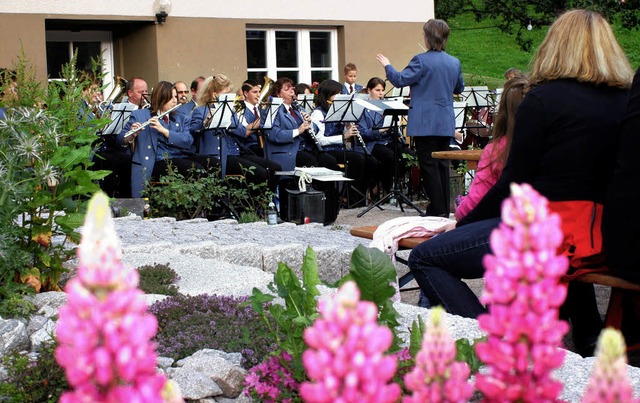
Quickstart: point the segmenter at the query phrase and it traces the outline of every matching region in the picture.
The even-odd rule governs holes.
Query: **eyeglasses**
[[[187,94],[190,92],[188,91],[177,91],[178,94]]]

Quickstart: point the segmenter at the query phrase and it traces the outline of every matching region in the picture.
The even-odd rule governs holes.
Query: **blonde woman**
[[[483,277],[482,257],[489,252],[489,234],[500,224],[500,204],[509,194],[509,183],[528,183],[550,200],[550,208],[561,215],[565,242],[562,250],[570,259],[572,268],[580,268],[584,261],[598,262],[601,257],[601,238],[599,220],[602,213],[602,204],[613,168],[621,123],[625,113],[627,96],[633,74],[627,59],[606,20],[598,13],[582,10],[572,10],[560,16],[552,26],[532,61],[530,79],[532,87],[525,96],[517,112],[512,147],[501,176],[475,208],[459,221],[456,228],[418,246],[410,254],[409,267],[432,306],[442,304],[449,313],[472,317],[484,312],[485,308],[461,279]],[[592,286],[571,281],[566,306],[572,326],[574,341],[579,353],[590,354],[601,326]]]

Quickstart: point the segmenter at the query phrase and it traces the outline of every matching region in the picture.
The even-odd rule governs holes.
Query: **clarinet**
[[[368,156],[370,156],[371,155],[368,149],[367,148],[365,143],[356,125],[356,136],[358,141],[362,147],[365,155]]]
[[[308,131],[308,132],[311,139],[314,144],[319,152],[323,152],[324,151],[317,138],[315,134],[315,131],[313,127],[313,124],[309,118],[309,121],[310,125]],[[298,102],[294,100],[292,104],[292,107],[302,115],[302,111],[300,106]]]

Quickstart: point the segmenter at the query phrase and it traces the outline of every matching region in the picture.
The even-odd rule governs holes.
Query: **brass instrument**
[[[274,83],[272,79],[265,75],[264,79],[264,83],[261,90],[258,102],[258,107],[261,108],[266,104],[266,100],[267,100],[270,92]]]
[[[142,130],[150,124],[153,117],[152,118],[141,124],[141,125],[134,129],[129,130],[124,136],[125,141],[128,137],[129,137],[138,132]],[[178,104],[174,106],[168,110],[159,114],[155,116],[153,116],[159,119],[163,118],[164,116],[169,114],[178,108],[181,104],[178,103]]]
[[[310,137],[312,141],[315,145],[319,152],[320,152],[324,151],[317,138],[313,127],[313,123],[310,117],[307,113],[308,119],[305,119],[309,124],[308,132]],[[302,109],[299,103],[294,99],[291,106],[302,115],[304,120],[304,117]]]
[[[94,112],[98,118],[104,118],[108,117],[112,109],[112,106],[115,100],[123,93],[125,89],[127,84],[127,80],[119,76],[116,76],[115,83],[114,87],[109,95],[95,106]]]

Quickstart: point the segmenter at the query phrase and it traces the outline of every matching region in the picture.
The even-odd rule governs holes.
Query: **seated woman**
[[[510,151],[515,123],[515,117],[517,109],[523,98],[528,82],[525,77],[511,79],[505,84],[497,115],[493,127],[493,134],[492,139],[483,150],[475,175],[467,196],[463,197],[455,212],[456,219],[461,220],[476,206],[488,191],[492,188],[499,178]]]
[[[258,163],[251,161],[240,156],[240,150],[234,134],[225,128],[207,128],[216,108],[220,106],[217,100],[220,95],[231,91],[232,83],[228,77],[222,74],[217,74],[216,76],[210,77],[203,82],[201,92],[198,96],[198,107],[193,111],[191,116],[190,131],[198,146],[197,151],[200,156],[213,156],[222,159],[222,175],[244,175],[247,181],[255,184],[267,183],[269,176],[265,167]],[[237,117],[235,117],[234,125],[239,125]],[[275,189],[275,183],[272,188]]]
[[[339,167],[335,157],[328,153],[319,149],[314,138],[309,134],[310,120],[307,114],[302,114],[293,107],[296,98],[292,79],[281,77],[274,83],[271,96],[281,98],[283,102],[278,108],[273,120],[272,128],[266,130],[268,143],[267,148],[269,159],[280,164],[285,171],[293,171],[296,167],[316,167],[320,166],[337,171]],[[333,222],[337,216],[339,207],[335,186],[332,182],[314,182],[313,186],[325,193],[325,223]],[[290,178],[284,178],[280,191],[280,210],[281,216],[284,220],[288,220],[288,200],[283,189],[297,189],[297,181]]]
[[[131,191],[132,197],[140,197],[147,181],[153,178],[157,179],[168,172],[167,168],[169,163],[180,173],[185,176],[189,176],[193,168],[203,171],[220,162],[217,158],[201,158],[194,155],[193,140],[188,130],[190,118],[185,115],[176,113],[165,114],[162,119],[158,119],[158,115],[177,109],[177,92],[171,83],[162,80],[155,86],[151,96],[151,105],[149,109],[139,109],[132,112],[127,122],[117,138],[118,145],[127,147],[133,143],[133,155],[131,161]],[[146,123],[146,127],[134,132]]]
[[[587,257],[595,261],[602,258],[601,244],[589,245],[589,240],[601,239],[600,226],[595,224],[602,214],[602,205],[613,169],[621,124],[626,108],[626,102],[633,72],[607,21],[598,13],[582,10],[572,10],[561,15],[552,25],[533,59],[530,77],[532,88],[526,95],[518,109],[511,149],[500,178],[475,207],[457,224],[457,228],[423,243],[413,250],[409,258],[409,267],[432,306],[441,305],[450,313],[468,317],[475,317],[486,310],[462,279],[481,278],[484,273],[482,261],[484,255],[490,253],[489,235],[500,224],[500,204],[508,196],[511,183],[528,183],[549,200],[549,208],[560,215],[565,239],[560,251],[569,257],[572,268],[580,268],[581,258]],[[571,323],[574,342],[578,351],[585,355],[591,352],[602,325],[592,284],[571,281],[569,285],[565,309]]]
[[[402,153],[413,153],[407,146],[395,141],[388,127],[384,128],[384,116],[376,111],[366,109],[358,122],[358,129],[363,139],[370,154],[374,156],[379,163],[378,172],[384,190],[388,193],[391,189],[394,173],[394,146],[396,149],[395,153],[398,160],[399,175],[403,175],[406,170],[402,161]],[[383,100],[386,87],[385,81],[379,77],[373,77],[368,82],[366,86],[363,90],[369,95],[369,99],[376,100]],[[365,152],[361,146],[356,146],[355,150],[359,152]],[[373,190],[374,198],[377,193],[375,187]]]
[[[311,117],[315,130],[315,136],[319,144],[325,152],[332,156],[340,163],[346,166],[346,177],[354,179],[353,186],[349,190],[350,206],[356,207],[365,205],[369,176],[376,178],[378,160],[372,159],[371,164],[367,164],[367,159],[364,154],[346,149],[345,143],[357,136],[358,126],[352,123],[346,125],[342,123],[324,122],[327,113],[336,95],[342,91],[342,84],[332,80],[325,80],[318,86],[317,108],[312,112]]]

